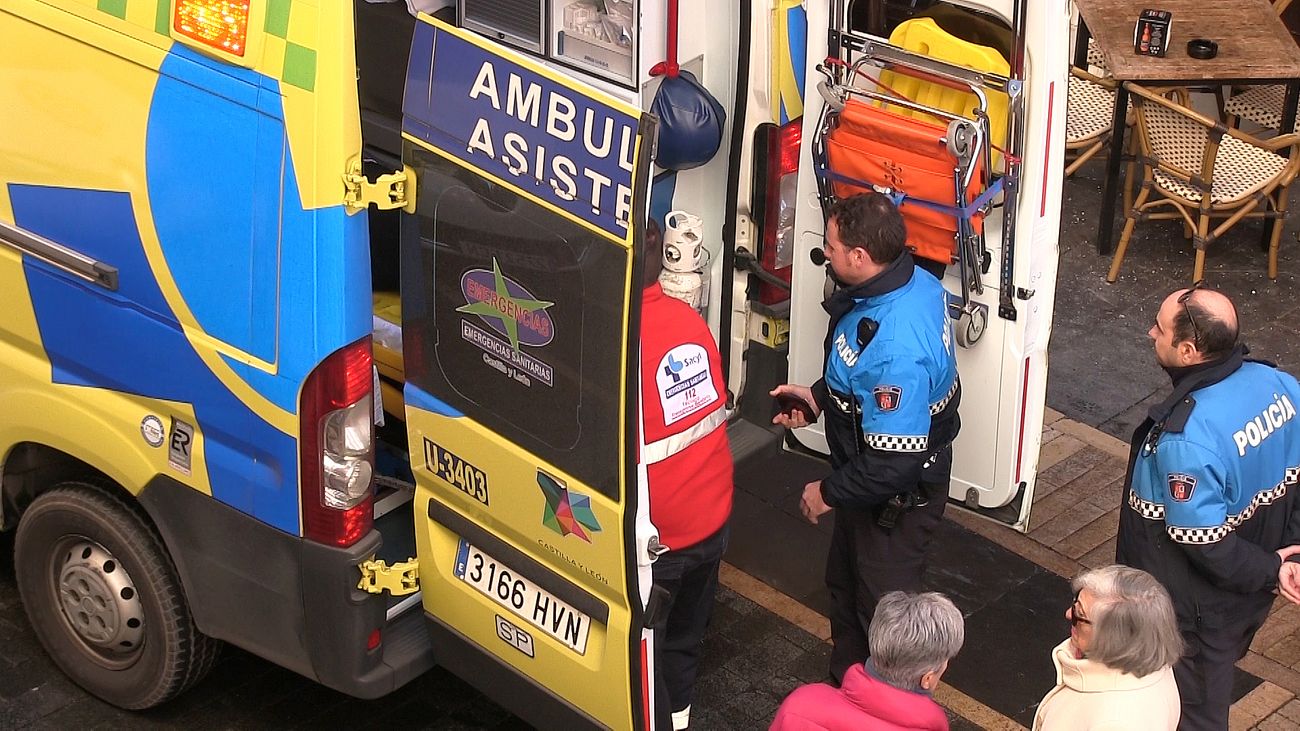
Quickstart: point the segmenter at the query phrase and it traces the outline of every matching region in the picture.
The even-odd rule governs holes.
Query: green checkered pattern
[[[316,74],[317,8],[310,4],[286,0],[266,0],[267,8],[265,20],[262,62],[258,66],[259,70],[285,83],[307,91],[313,91]],[[137,27],[168,36],[171,4],[168,0],[79,0],[83,5]]]

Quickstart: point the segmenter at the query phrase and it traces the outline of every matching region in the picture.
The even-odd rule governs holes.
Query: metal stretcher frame
[[[879,189],[869,182],[849,179],[830,171],[824,144],[830,132],[830,111],[842,111],[849,96],[856,96],[924,113],[950,122],[941,141],[946,144],[956,163],[954,174],[954,190],[955,206],[933,205],[937,202],[908,198],[914,202],[945,210],[957,220],[958,254],[962,292],[956,319],[969,312],[973,318],[975,309],[982,309],[982,305],[972,303],[970,293],[982,294],[983,287],[979,272],[988,252],[983,243],[983,234],[972,225],[967,190],[977,168],[982,172],[981,184],[988,188],[986,177],[992,173],[986,98],[978,88],[971,86],[980,102],[976,120],[894,95],[850,86],[833,85],[834,78],[823,65],[817,69],[828,76],[829,82],[819,82],[818,91],[827,102],[818,125],[818,139],[815,144],[819,167],[827,168],[825,176],[819,173],[819,195],[824,202],[832,196],[825,179]],[[964,130],[969,130],[974,140],[957,140]],[[973,161],[976,154],[980,156],[983,167]],[[973,154],[963,154],[962,149],[973,150]],[[857,72],[861,60],[852,69]],[[966,347],[974,344],[962,342]]]
[[[1003,92],[1008,96],[1008,126],[1004,156],[1001,259],[999,269],[999,317],[1014,321],[1018,316],[1014,301],[1018,294],[1013,283],[1015,249],[1014,235],[1018,211],[1025,124],[1024,74],[1025,68],[1025,32],[1028,0],[1014,0],[1012,12],[1012,53],[1009,61],[1010,75],[1005,77],[956,65],[906,50],[877,37],[847,30],[848,0],[831,0],[831,16],[840,27],[828,29],[828,53],[846,62],[845,53],[859,53],[866,59],[876,59],[888,64],[918,71],[955,83]],[[843,87],[847,87],[842,70],[834,70],[835,80]],[[899,103],[891,98],[890,103]]]

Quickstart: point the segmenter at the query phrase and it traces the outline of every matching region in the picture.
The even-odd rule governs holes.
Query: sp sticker
[[[901,387],[887,385],[876,386],[873,390],[873,395],[878,409],[883,412],[891,412],[897,409],[901,402],[902,391]]]
[[[497,636],[502,640],[530,658],[535,657],[534,642],[532,636],[527,632],[500,616],[495,615]]]
[[[1172,473],[1168,475],[1168,487],[1170,496],[1174,501],[1181,502],[1187,502],[1191,497],[1197,482],[1196,478],[1190,475],[1179,473]]]
[[[155,415],[151,414],[144,417],[140,426],[141,435],[148,445],[155,448],[161,447],[164,439],[164,428],[161,419]]]

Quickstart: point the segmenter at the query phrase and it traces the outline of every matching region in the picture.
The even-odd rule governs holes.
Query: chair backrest
[[[1009,63],[997,50],[960,39],[941,28],[930,18],[914,18],[898,25],[890,35],[890,43],[912,52],[979,71],[1006,76],[1010,73]],[[891,88],[912,101],[970,118],[978,105],[977,97],[969,92],[899,70],[887,71],[880,73],[881,84]],[[987,90],[989,124],[993,144],[1004,147],[1007,128],[1007,96],[1001,92]],[[897,114],[939,121],[923,112],[894,108]]]
[[[1210,134],[1218,123],[1165,96],[1177,90],[1147,89],[1130,84],[1131,98],[1134,106],[1140,145],[1144,156],[1161,171],[1185,182],[1199,185],[1199,181],[1211,182],[1220,136]]]
[[[1207,207],[1211,204],[1209,192],[1215,178],[1215,167],[1221,144],[1245,145],[1273,153],[1284,146],[1291,149],[1291,159],[1278,169],[1274,180],[1288,184],[1300,168],[1300,136],[1290,135],[1264,140],[1224,125],[1192,109],[1185,89],[1153,89],[1125,81],[1125,86],[1130,92],[1135,111],[1139,142],[1145,162],[1159,170],[1204,192],[1201,205]]]

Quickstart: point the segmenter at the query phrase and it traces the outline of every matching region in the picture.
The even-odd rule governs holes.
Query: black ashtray
[[[1187,53],[1192,58],[1205,60],[1215,58],[1218,52],[1218,47],[1217,43],[1211,40],[1200,38],[1189,40],[1187,46]]]

